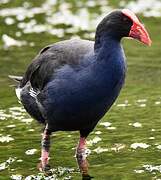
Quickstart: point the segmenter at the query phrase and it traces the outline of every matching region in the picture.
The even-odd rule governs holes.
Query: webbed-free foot
[[[39,171],[44,173],[44,174],[48,176],[53,174],[51,172],[50,170],[51,168],[49,164],[46,164],[44,167],[41,162],[38,164],[38,167]]]
[[[94,178],[94,177],[91,176],[87,174],[88,175],[82,175],[82,180],[90,180]]]

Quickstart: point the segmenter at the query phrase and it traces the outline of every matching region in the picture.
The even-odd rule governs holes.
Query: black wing
[[[48,46],[41,50],[37,57],[35,58],[29,66],[20,84],[21,88],[25,86],[29,80],[33,89],[37,89],[41,90],[53,75],[56,70],[62,66],[66,64],[73,65],[79,64],[79,63],[83,57],[85,55],[91,51],[94,51],[94,42],[92,41],[83,40],[77,39],[73,39],[75,40],[68,40],[59,42]]]

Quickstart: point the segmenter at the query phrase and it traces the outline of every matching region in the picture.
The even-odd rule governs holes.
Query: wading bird
[[[118,96],[124,83],[126,71],[126,63],[123,49],[120,42],[123,37],[130,37],[138,40],[147,45],[151,45],[151,40],[145,28],[141,23],[133,12],[127,9],[120,10],[115,10],[108,14],[98,25],[96,30],[95,41],[91,41],[79,39],[74,39],[58,42],[48,46],[41,50],[40,52],[28,67],[23,77],[10,76],[20,82],[15,92],[26,110],[32,117],[45,126],[42,138],[42,142],[41,161],[39,169],[45,171],[49,168],[48,162],[50,143],[50,136],[52,132],[59,131],[80,131],[80,139],[77,147],[76,154],[78,164],[83,176],[88,176],[88,167],[85,153],[86,145],[86,139],[90,132],[94,129],[98,122],[110,108]]]

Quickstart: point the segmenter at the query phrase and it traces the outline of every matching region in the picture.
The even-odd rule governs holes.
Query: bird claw
[[[38,165],[38,168],[40,172],[42,172],[46,175],[51,175],[52,173],[50,170],[51,168],[49,164],[46,164],[43,168],[41,161]]]
[[[91,180],[93,178],[95,178],[87,174],[85,176],[83,173],[82,178],[82,180]]]

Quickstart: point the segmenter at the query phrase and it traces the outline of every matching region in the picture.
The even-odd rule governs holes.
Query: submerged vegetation
[[[158,0],[150,0],[146,1],[141,0],[133,1],[129,1],[85,0],[78,1],[72,0],[58,0],[34,1],[28,0],[24,1],[0,0],[0,21],[1,25],[0,32],[1,37],[0,42],[0,52],[1,56],[0,63],[0,84],[1,82],[0,92],[0,179],[51,179],[80,179],[80,175],[77,168],[74,156],[75,150],[74,146],[78,139],[78,132],[61,132],[53,133],[51,151],[52,157],[50,161],[53,176],[49,177],[45,177],[43,173],[39,173],[35,165],[39,162],[40,148],[41,126],[37,122],[30,118],[15,97],[13,83],[8,78],[8,74],[18,75],[22,75],[27,66],[31,61],[40,49],[47,45],[64,39],[75,38],[94,39],[94,35],[95,27],[102,17],[114,8],[127,7],[140,14],[140,19],[142,20],[149,31],[153,42],[152,46],[148,48],[135,42],[124,39],[123,42],[127,58],[128,70],[125,86],[117,101],[106,116],[100,122],[88,138],[90,173],[96,179],[103,180],[107,179],[116,180],[121,179],[125,180],[146,179],[161,179],[161,164],[160,160],[161,146],[160,124],[161,120],[161,53],[160,49],[161,43],[161,28],[160,24],[161,20],[161,2]]]

